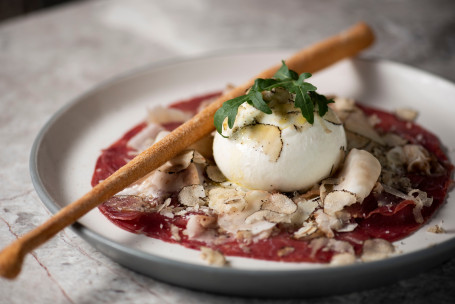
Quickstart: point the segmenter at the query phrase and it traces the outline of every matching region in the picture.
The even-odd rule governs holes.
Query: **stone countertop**
[[[126,71],[168,58],[202,54],[222,50],[236,50],[256,48],[300,48],[336,33],[360,20],[367,21],[377,32],[377,43],[364,56],[383,58],[405,63],[455,81],[455,2],[450,0],[422,1],[409,0],[393,1],[300,1],[296,0],[276,1],[244,0],[226,1],[194,0],[188,1],[130,1],[115,0],[111,1],[82,1],[0,23],[0,140],[2,147],[0,154],[0,244],[1,248],[46,220],[51,215],[36,195],[30,179],[28,163],[32,143],[41,127],[59,109],[74,98],[103,81]],[[105,257],[87,244],[70,230],[67,229],[27,257],[21,275],[14,281],[0,280],[0,303],[236,303],[259,302],[263,300],[235,298],[193,291],[163,283],[127,270]],[[313,299],[267,300],[272,303],[383,303],[387,302],[416,303],[447,303],[455,301],[455,258],[427,272],[387,287],[330,297]]]

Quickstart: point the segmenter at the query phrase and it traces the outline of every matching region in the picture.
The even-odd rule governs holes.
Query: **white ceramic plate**
[[[277,296],[281,297],[325,295],[363,289],[393,282],[427,269],[451,257],[455,251],[455,199],[452,195],[430,223],[406,239],[396,243],[399,254],[382,261],[338,267],[315,264],[270,262],[241,258],[229,258],[231,266],[223,268],[206,266],[199,256],[199,252],[124,231],[111,223],[96,209],[81,219],[74,227],[81,236],[103,253],[122,264],[137,271],[168,282],[191,288],[228,294],[256,296]],[[147,108],[156,104],[166,104],[185,98],[221,89],[230,81],[240,84],[268,66],[288,56],[289,52],[275,51],[211,56],[158,64],[115,79],[98,87],[72,102],[55,114],[42,130],[35,142],[31,157],[31,173],[36,190],[49,209],[54,213],[90,190],[90,182],[96,160],[102,149],[108,146],[145,117]],[[343,61],[313,76],[311,82],[318,87],[319,92],[354,98],[364,103],[391,110],[401,107],[412,107],[420,111],[418,122],[437,134],[448,149],[451,159],[454,159],[455,138],[451,133],[455,111],[455,85],[447,81],[424,72],[392,62],[356,59]],[[442,224],[447,234],[433,234],[426,231],[429,225]]]

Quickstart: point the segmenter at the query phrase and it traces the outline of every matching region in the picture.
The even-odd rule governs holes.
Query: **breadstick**
[[[79,199],[63,208],[43,224],[15,241],[3,250],[0,254],[0,275],[7,278],[14,278],[19,274],[25,255],[51,238],[61,230],[73,223],[88,212],[117,193],[180,153],[186,148],[214,130],[213,116],[218,108],[227,100],[243,95],[248,88],[254,83],[253,79],[223,95],[187,122],[183,124],[167,136],[136,157]],[[370,45],[375,40],[371,30],[365,23],[359,23],[346,31],[318,43],[295,54],[286,61],[287,66],[299,73],[308,72],[312,73],[324,68],[340,60],[354,55]],[[254,78],[271,78],[281,65],[277,65],[264,71]]]

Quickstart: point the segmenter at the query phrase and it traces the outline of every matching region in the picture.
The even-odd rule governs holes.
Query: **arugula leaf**
[[[334,103],[334,100],[332,99],[328,99],[323,95],[321,95],[315,92],[315,91],[311,91],[310,94],[311,98],[316,101],[316,104],[318,108],[318,112],[321,117],[325,115],[327,113],[328,109],[328,104],[330,103]]]
[[[267,79],[256,79],[253,85],[246,95],[242,96],[226,101],[222,106],[215,114],[214,119],[214,123],[217,131],[222,135],[223,123],[226,118],[228,118],[228,125],[232,130],[238,111],[238,107],[245,102],[246,102],[263,112],[270,115],[272,111],[262,96],[262,92],[271,90],[278,87],[286,89],[291,93],[295,94],[295,106],[301,110],[303,116],[310,124],[314,124],[314,112],[316,107],[320,116],[326,115],[328,108],[327,104],[333,102],[333,100],[329,100],[324,96],[316,93],[317,88],[311,84],[304,81],[312,76],[310,73],[303,73],[299,75],[294,71],[288,68],[283,60],[282,65],[278,71],[274,74],[273,78]]]
[[[249,95],[244,95],[224,102],[222,107],[215,112],[214,119],[214,123],[217,130],[221,135],[222,131],[222,126],[224,121],[227,116],[228,118],[228,124],[229,128],[233,127],[238,110],[238,107],[249,99]]]
[[[262,95],[260,92],[256,91],[250,96],[252,98],[250,99],[254,107],[267,114],[272,114],[272,111],[265,101],[263,100]]]
[[[253,86],[252,85],[252,90],[263,91],[277,83],[277,80],[273,79],[264,79],[258,78],[260,79],[256,79]]]
[[[299,87],[293,92],[291,92],[296,94],[295,99],[295,106],[299,108],[301,110],[303,117],[311,124],[315,123],[314,122],[314,106],[313,102],[312,102],[307,90],[306,91],[303,87]]]
[[[291,79],[296,80],[300,77],[299,76],[295,71],[289,70],[283,59],[282,64],[282,65],[279,70],[275,73],[273,77],[276,79],[283,80]],[[305,73],[308,74],[310,73]]]

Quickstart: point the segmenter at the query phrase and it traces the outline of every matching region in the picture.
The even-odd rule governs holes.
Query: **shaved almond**
[[[315,186],[306,192],[299,196],[299,198],[306,199],[304,200],[312,199],[316,197],[320,196],[320,190],[317,184]]]
[[[316,232],[318,229],[316,225],[312,222],[308,222],[306,223],[294,233],[293,237],[297,239],[304,238],[309,236]]]
[[[361,260],[365,262],[380,260],[385,258],[391,255],[395,250],[393,245],[389,242],[383,239],[371,239],[365,241],[363,245],[363,251],[361,256]]]

